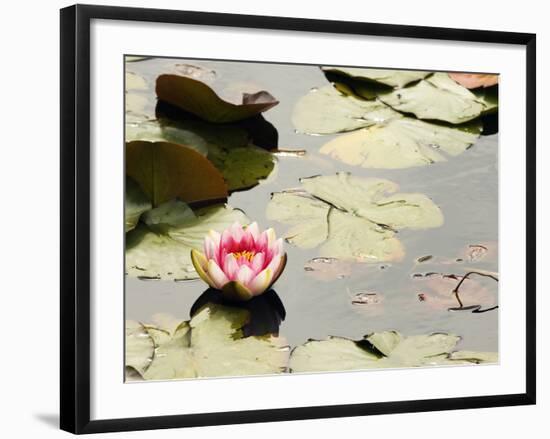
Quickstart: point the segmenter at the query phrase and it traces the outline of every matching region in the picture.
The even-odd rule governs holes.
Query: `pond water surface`
[[[302,250],[287,243],[288,265],[274,288],[286,310],[286,316],[280,327],[280,333],[293,347],[310,339],[322,339],[330,335],[359,339],[370,332],[394,329],[408,335],[436,332],[451,332],[464,337],[457,348],[467,350],[498,351],[498,309],[481,313],[433,308],[418,298],[424,288],[414,275],[435,272],[462,275],[472,268],[498,272],[498,262],[496,257],[472,264],[467,261],[457,262],[462,250],[469,245],[496,243],[498,238],[498,134],[483,136],[464,153],[447,161],[430,165],[397,170],[369,169],[346,165],[318,152],[320,147],[334,136],[312,136],[296,133],[291,122],[291,115],[297,100],[313,88],[326,85],[327,81],[321,70],[315,66],[185,60],[154,58],[129,64],[129,70],[143,76],[151,87],[159,74],[170,72],[175,63],[186,63],[206,67],[216,71],[219,81],[253,84],[268,91],[281,102],[263,115],[277,130],[279,148],[306,150],[304,157],[280,156],[274,172],[267,181],[251,189],[231,194],[227,204],[241,209],[262,227],[273,227],[280,237],[289,228],[285,225],[267,220],[265,212],[271,193],[299,186],[298,178],[321,174],[330,175],[340,171],[351,171],[354,175],[385,178],[398,183],[402,192],[418,192],[426,194],[441,208],[446,221],[442,227],[425,230],[402,230],[397,234],[407,251],[403,260],[397,263],[363,265],[332,280],[320,280],[304,269],[304,265],[319,254],[316,249]],[[144,281],[126,276],[126,318],[150,323],[153,314],[166,313],[188,321],[191,307],[206,288],[201,280],[180,282],[166,281]],[[376,292],[381,302],[375,306],[352,304],[352,297],[358,292]],[[475,277],[476,281],[489,289],[496,299],[497,289],[493,279]],[[156,98],[152,87],[146,109],[153,118]],[[417,264],[417,258],[428,255],[435,256],[430,260]]]

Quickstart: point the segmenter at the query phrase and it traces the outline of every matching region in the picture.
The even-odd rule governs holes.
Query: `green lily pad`
[[[135,228],[142,214],[152,208],[152,204],[147,197],[135,182],[131,178],[126,178],[125,212],[125,233]]]
[[[397,261],[402,259],[405,253],[403,246],[393,231],[380,226],[368,219],[353,215],[348,212],[343,212],[337,209],[331,209],[328,218],[329,236],[320,248],[319,256],[332,257],[344,260],[356,260],[362,262]]]
[[[322,67],[322,70],[326,72],[332,72],[349,77],[354,79],[382,84],[395,88],[401,88],[410,83],[423,79],[428,76],[431,72],[419,71],[395,70],[360,68],[330,67]]]
[[[290,359],[289,368],[292,373],[309,372],[320,372],[341,371],[359,369],[366,369],[374,367],[382,357],[373,351],[365,349],[361,344],[345,338],[337,337],[330,337],[324,341],[311,340],[293,349]]]
[[[404,228],[419,229],[437,227],[443,225],[443,216],[439,208],[423,194],[411,193],[396,193],[399,187],[394,183],[383,179],[355,177],[347,173],[339,173],[332,176],[320,176],[302,179],[303,190],[274,193],[267,207],[266,214],[268,219],[278,221],[293,226],[284,234],[287,241],[301,248],[311,248],[320,246],[319,252],[321,256],[364,262],[399,260],[405,255],[402,245],[396,236],[396,230]]]
[[[251,145],[243,147],[226,150],[211,151],[209,157],[213,163],[221,172],[230,190],[240,190],[250,188],[256,185],[262,180],[266,179],[270,175],[274,168],[276,159],[271,153],[265,150]]]
[[[385,122],[401,115],[379,101],[367,101],[343,94],[330,85],[321,88],[312,90],[298,101],[293,112],[292,121],[297,131],[308,134],[329,134],[352,131],[362,128]]]
[[[333,71],[325,71],[325,76],[330,83],[340,92],[345,95],[368,100],[376,99],[378,95],[391,92],[393,87],[380,83],[364,79],[359,79]]]
[[[142,94],[131,91],[125,93],[125,119],[126,123],[135,123],[143,121],[148,119],[146,108],[148,103],[146,96]]]
[[[412,86],[395,90],[391,93],[380,95],[379,99],[397,111],[414,114],[418,118],[423,119],[444,121],[454,124],[460,124],[476,118],[485,110],[483,103],[478,100],[474,94],[454,81],[445,73],[434,73],[434,74]]]
[[[203,240],[210,230],[221,232],[236,221],[246,225],[249,221],[242,211],[221,205],[200,209],[194,212],[192,217],[183,203],[175,205],[171,202],[169,209],[162,206],[151,214],[150,222],[156,223],[150,227],[145,224],[140,224],[126,235],[126,272],[130,276],[148,279],[181,280],[195,279],[199,277],[193,266],[190,255],[191,249],[202,250]],[[161,216],[162,211],[166,213],[166,217]],[[165,226],[158,227],[159,223]]]
[[[427,196],[417,193],[397,193],[399,186],[395,183],[385,179],[356,177],[348,173],[341,172],[330,176],[320,176],[302,179],[301,181],[305,189],[314,196],[344,211],[369,220],[374,223],[396,229],[408,228],[413,229],[421,229],[437,227],[443,225],[443,215],[441,211]]]
[[[185,224],[196,218],[196,216],[191,208],[184,202],[177,200],[172,200],[146,212],[143,216],[143,222],[151,228],[156,228],[176,227],[182,224]]]
[[[243,93],[240,102],[229,102],[223,99],[207,84],[191,77],[168,74],[158,76],[156,83],[156,92],[159,99],[193,114],[207,121],[215,123],[228,123],[246,119],[268,110],[279,103],[268,91],[260,91],[251,94]]]
[[[486,352],[464,351],[458,351],[450,354],[449,359],[456,362],[468,362],[477,364],[484,363],[496,363],[499,361],[498,352]]]
[[[235,125],[215,125],[200,121],[187,120],[183,121],[175,121],[164,118],[154,121],[148,121],[137,123],[130,123],[126,125],[126,142],[137,140],[155,142],[168,142],[182,145],[196,151],[207,158],[221,172],[229,191],[249,189],[268,177],[274,169],[276,158],[272,153],[251,144],[246,130]]]
[[[151,364],[151,359],[154,354],[154,349],[155,347],[153,339],[149,334],[144,325],[138,322],[132,321],[127,321],[125,331],[126,342],[125,357],[125,367],[131,367],[140,374],[144,373]]]
[[[126,56],[125,57],[125,62],[130,62],[130,63],[142,61],[153,58],[149,56],[136,56],[128,55]]]
[[[369,369],[414,367],[474,363],[494,362],[497,357],[497,353],[475,352],[453,352],[461,337],[451,334],[438,333],[406,337],[395,331],[387,331],[368,335],[363,340],[357,341],[335,337],[331,337],[325,340],[311,340],[293,350],[290,359],[290,369],[292,373],[307,372],[335,371]]]
[[[426,165],[438,162],[447,161],[447,157],[457,156],[469,148],[478,139],[481,129],[481,125],[477,123],[473,130],[468,131],[446,126],[403,117],[392,120],[386,124],[376,125],[337,137],[321,147],[320,152],[347,164],[369,168],[395,169]]]
[[[138,141],[159,142],[166,142],[184,145],[194,150],[204,156],[208,154],[208,142],[202,137],[186,127],[182,124],[175,123],[167,124],[157,120],[151,120],[129,123],[126,124],[125,136],[126,142]]]
[[[499,95],[499,90],[498,85],[494,85],[496,86],[478,88],[472,91],[475,95],[478,100],[483,103],[484,107],[482,114],[483,115],[496,113],[498,111]]]
[[[328,214],[330,209],[329,205],[321,200],[317,200],[312,197],[305,191],[289,191],[272,194],[271,199],[267,206],[266,214],[268,219],[278,221],[292,226],[285,234],[286,241],[301,248],[315,248],[327,240],[328,236]]]
[[[227,187],[221,173],[213,166],[211,162],[191,148],[174,143],[162,142],[135,141],[126,143],[126,173],[136,181],[155,206],[177,197],[186,202],[213,200],[220,200],[227,197]]]
[[[126,349],[131,351],[134,363],[150,365],[141,373],[144,380],[161,380],[203,377],[255,375],[280,373],[286,371],[288,363],[289,348],[283,338],[270,335],[244,337],[242,328],[250,320],[249,312],[243,309],[209,303],[196,313],[189,322],[184,321],[172,332],[163,328],[150,325],[143,326],[155,342],[154,354],[142,344],[135,343],[135,338],[126,339]]]
[[[145,79],[139,75],[129,71],[125,71],[125,86],[126,90],[147,90],[147,83]]]

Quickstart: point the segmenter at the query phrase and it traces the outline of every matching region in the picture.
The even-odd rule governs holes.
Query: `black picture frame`
[[[79,5],[61,9],[61,64],[61,159],[61,278],[60,421],[61,429],[77,434],[182,427],[356,416],[535,404],[536,398],[536,259],[536,190],[535,186],[536,150],[536,34],[337,21],[135,8]],[[526,272],[526,392],[515,394],[343,405],[193,414],[118,419],[90,420],[90,152],[90,22],[94,19],[119,20],[297,31],[445,40],[452,41],[498,43],[526,46],[526,143],[527,147]]]

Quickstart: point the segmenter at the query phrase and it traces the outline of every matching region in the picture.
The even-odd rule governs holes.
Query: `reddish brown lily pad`
[[[352,274],[352,262],[329,257],[317,257],[306,262],[304,266],[304,270],[307,274],[320,281],[328,281],[338,279],[342,279]]]
[[[244,120],[263,112],[278,104],[277,100],[269,93],[263,90],[252,93],[242,93],[239,100],[228,101],[221,98],[219,93],[212,89],[214,83],[207,85],[206,83],[189,76],[170,74],[165,74],[158,77],[156,83],[156,93],[159,99],[184,110],[210,122],[217,123],[226,123]]]
[[[225,199],[228,195],[227,186],[221,173],[209,160],[194,150],[183,145],[165,142],[132,141],[126,144],[126,174],[136,181],[142,190],[152,202],[155,207],[176,197],[187,203],[211,200],[218,200]]]
[[[476,279],[467,278],[463,280],[458,290],[458,298],[454,291],[463,277],[452,274],[431,273],[422,277],[415,277],[416,290],[416,294],[419,301],[434,309],[446,309],[456,311],[460,310],[481,311],[491,309],[497,306],[497,284],[494,280],[488,279],[487,282],[482,282]]]
[[[497,260],[498,254],[498,244],[495,242],[481,242],[483,243],[470,244],[461,250],[459,254],[458,260],[462,262],[474,263],[479,262],[493,262]]]
[[[459,73],[449,73],[449,76],[456,82],[468,89],[473,89],[482,87],[484,88],[492,86],[498,84],[499,75],[491,74],[481,74]]]
[[[354,310],[355,310],[370,317],[378,316],[383,314],[385,309],[384,306],[384,296],[376,291],[365,290],[363,291],[349,292],[350,300]]]

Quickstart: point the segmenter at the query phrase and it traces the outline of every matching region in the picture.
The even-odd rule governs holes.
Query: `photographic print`
[[[424,367],[477,367],[498,362],[498,73],[425,71],[370,66],[362,59],[357,66],[306,65],[141,56],[125,56],[125,225],[125,370],[126,382]]]

